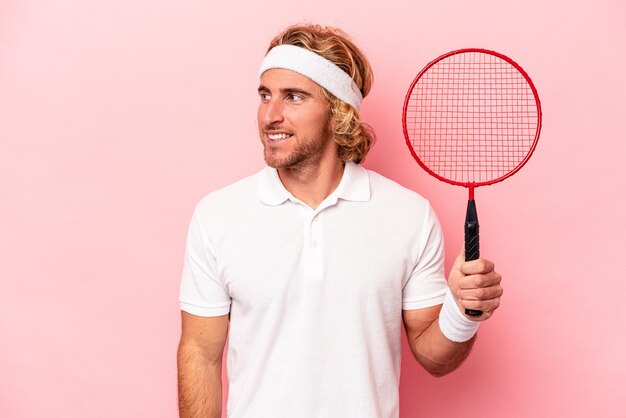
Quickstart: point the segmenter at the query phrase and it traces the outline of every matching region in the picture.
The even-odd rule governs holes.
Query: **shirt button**
[[[317,248],[318,244],[316,241],[313,241],[312,243],[312,247],[315,248]]]

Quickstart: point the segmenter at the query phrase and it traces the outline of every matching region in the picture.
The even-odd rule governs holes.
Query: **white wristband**
[[[452,295],[450,290],[448,287],[445,297],[443,305],[439,315],[439,327],[445,337],[454,342],[465,342],[472,338],[475,334],[479,326],[479,322],[470,320],[462,314]]]

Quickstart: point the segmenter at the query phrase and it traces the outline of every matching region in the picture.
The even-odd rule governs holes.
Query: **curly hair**
[[[352,78],[364,97],[370,92],[373,81],[373,74],[370,64],[365,56],[343,31],[337,28],[310,24],[298,24],[289,27],[275,37],[271,42],[267,52],[277,45],[287,44],[305,48],[329,60],[334,63]],[[330,103],[329,119],[332,123],[334,139],[338,148],[338,157],[343,161],[350,161],[358,164],[364,161],[367,154],[375,142],[375,134],[372,128],[361,120],[358,111],[350,105],[337,98],[325,89],[323,89],[324,94]]]

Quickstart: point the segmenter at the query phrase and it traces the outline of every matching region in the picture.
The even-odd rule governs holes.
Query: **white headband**
[[[328,91],[341,100],[351,105],[359,111],[363,98],[357,86],[349,75],[329,60],[307,49],[291,45],[278,45],[270,50],[265,57],[261,65],[259,72],[259,78],[266,70],[277,68],[287,69],[300,74],[310,79]]]

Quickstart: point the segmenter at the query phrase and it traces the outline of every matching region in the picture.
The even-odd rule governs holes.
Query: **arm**
[[[179,412],[181,418],[221,418],[222,394],[221,375],[223,350],[225,345],[228,327],[228,315],[216,317],[200,317],[182,311],[182,333],[177,355],[178,373]]]
[[[403,319],[413,357],[433,376],[440,377],[451,372],[460,366],[467,357],[475,340],[475,336],[463,343],[452,342],[444,336],[439,327],[438,318],[442,305],[421,309],[403,311]]]
[[[443,334],[439,325],[439,316],[442,305],[428,308],[403,311],[403,319],[412,353],[416,360],[433,376],[440,377],[458,368],[467,357],[475,340],[475,336],[464,342],[454,342],[450,340]],[[474,321],[483,321],[489,318],[498,307],[503,290],[500,284],[501,276],[495,272],[493,263],[484,259],[475,260],[463,263],[463,256],[459,255],[455,262],[448,281],[449,286],[459,311],[464,314],[465,308],[482,310],[483,314],[476,317],[465,316]]]

